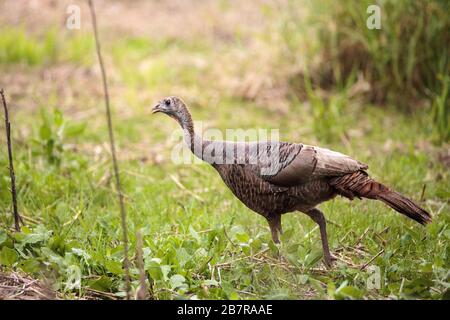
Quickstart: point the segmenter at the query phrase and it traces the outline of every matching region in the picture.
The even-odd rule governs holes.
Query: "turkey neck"
[[[183,130],[184,140],[187,145],[190,149],[194,155],[201,159],[202,159],[203,139],[195,133],[193,120],[188,110],[186,108],[177,119],[176,119],[179,123]]]

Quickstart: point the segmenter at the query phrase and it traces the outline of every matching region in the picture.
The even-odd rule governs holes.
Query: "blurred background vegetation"
[[[363,101],[381,106],[394,105],[399,111],[413,112],[422,107],[432,113],[435,128],[434,133],[438,142],[448,141],[450,132],[448,96],[449,78],[450,26],[449,13],[450,5],[448,1],[358,1],[321,1],[315,2],[313,10],[318,15],[311,15],[307,21],[306,33],[316,31],[317,43],[308,53],[308,58],[304,61],[307,71],[299,74],[293,80],[295,93],[301,97],[307,94],[305,83],[305,73],[313,86],[326,90],[351,84],[359,80],[364,81],[367,85],[361,93]],[[305,58],[296,54],[303,44],[290,36],[296,30],[301,30],[306,22],[296,15],[295,1],[290,2],[293,13],[285,23],[284,36],[293,60]],[[381,30],[370,30],[366,25],[370,13],[366,8],[375,3],[381,8]]]
[[[449,226],[450,109],[448,95],[450,80],[450,10],[448,0],[320,1],[287,0],[259,1],[146,1],[98,0],[96,6],[114,113],[114,122],[129,215],[133,287],[137,287],[138,272],[135,260],[135,230],[140,230],[144,237],[144,260],[152,298],[340,298],[444,298],[449,296]],[[11,220],[8,171],[0,171],[0,264],[3,272],[18,271],[45,279],[61,297],[123,298],[122,252],[118,210],[111,175],[100,76],[96,61],[89,12],[85,1],[4,1],[0,2],[0,87],[5,89],[11,112],[20,210],[27,224],[22,233],[10,233]],[[281,249],[273,245],[265,222],[243,206],[230,193],[210,167],[171,164],[172,132],[178,127],[172,120],[149,114],[155,102],[167,95],[179,95],[189,104],[195,120],[202,120],[207,128],[279,128],[282,140],[315,144],[346,153],[370,165],[371,175],[417,200],[435,216],[435,222],[423,230],[377,203],[335,200],[322,206],[329,221],[330,244],[340,259],[336,269],[326,272],[321,264],[319,234],[307,217],[291,214],[283,218],[285,233]],[[364,283],[370,275],[360,267],[373,258],[385,280],[379,290],[369,290]],[[73,3],[81,7],[81,30],[66,29],[67,7]],[[366,25],[371,3],[381,7],[381,30],[369,30]],[[1,147],[0,168],[7,168],[6,148]],[[5,137],[0,133],[0,144],[4,147]]]

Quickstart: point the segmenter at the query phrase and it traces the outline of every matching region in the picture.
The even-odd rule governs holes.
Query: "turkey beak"
[[[155,105],[152,109],[152,114],[157,113],[162,111],[159,106],[159,104]]]

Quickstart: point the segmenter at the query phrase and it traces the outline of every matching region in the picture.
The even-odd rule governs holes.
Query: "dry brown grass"
[[[58,293],[49,288],[49,286],[39,280],[31,278],[30,277],[16,272],[6,273],[0,272],[0,300],[51,300],[59,298]]]
[[[146,38],[152,41],[167,39],[194,43],[201,39],[212,48],[207,59],[194,53],[178,51],[165,56],[174,68],[200,64],[199,68],[208,67],[208,71],[198,79],[198,87],[188,88],[173,83],[170,89],[188,100],[197,100],[199,95],[210,102],[215,100],[215,96],[228,96],[255,102],[273,109],[284,111],[288,110],[286,74],[293,66],[280,67],[279,59],[280,39],[276,39],[277,19],[270,18],[264,13],[268,7],[276,14],[278,6],[283,6],[284,1],[271,2],[264,0],[244,2],[233,0],[222,2],[209,0],[200,2],[175,0],[163,1],[133,1],[132,5],[127,1],[112,1],[96,0],[96,7],[101,21],[99,31],[106,47],[114,41],[135,37]],[[87,99],[93,96],[98,99],[101,93],[97,67],[81,67],[68,63],[61,63],[57,65],[43,66],[6,68],[0,84],[7,84],[16,104],[28,108],[35,109],[44,103],[40,97],[54,95],[57,107],[70,111],[80,110],[81,106],[73,103],[83,97]],[[70,34],[91,34],[91,28],[86,1],[77,0],[49,1],[16,1],[8,0],[0,4],[0,24],[8,26],[24,28],[27,34],[42,35],[51,28],[57,28],[58,33],[69,34],[64,25],[67,6],[71,4],[79,5],[81,9],[81,30],[70,31]],[[105,52],[106,64],[111,74],[111,95],[114,100],[120,102],[124,89],[109,52]],[[151,100],[159,98],[162,92],[154,93],[154,88],[149,88],[148,92],[138,92],[140,99]],[[262,37],[270,38],[270,43]]]
[[[215,0],[197,1],[173,0],[159,1],[135,0],[131,2],[124,0],[109,1],[101,0],[95,0],[98,13],[102,18],[102,29],[115,32],[106,32],[105,36],[109,37],[128,36],[142,36],[154,38],[171,38],[194,39],[200,37],[214,38],[219,41],[232,41],[237,28],[243,34],[260,30],[265,26],[266,21],[259,8],[270,1],[261,0],[244,2],[235,0],[229,1],[225,4]],[[0,3],[0,22],[8,25],[25,26],[27,30],[38,32],[57,24],[64,28],[67,6],[72,5],[79,5],[81,9],[81,29],[90,28],[89,11],[86,0],[31,0],[7,0]]]

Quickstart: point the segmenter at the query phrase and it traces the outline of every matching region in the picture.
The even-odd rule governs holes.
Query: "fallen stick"
[[[383,249],[380,251],[367,262],[363,264],[360,268],[362,270],[363,270],[378,257],[383,253],[384,253],[384,249]]]
[[[203,203],[206,201],[200,196],[196,194],[187,188],[180,182],[178,178],[173,175],[169,175],[169,176],[179,188],[186,192],[199,201]]]

